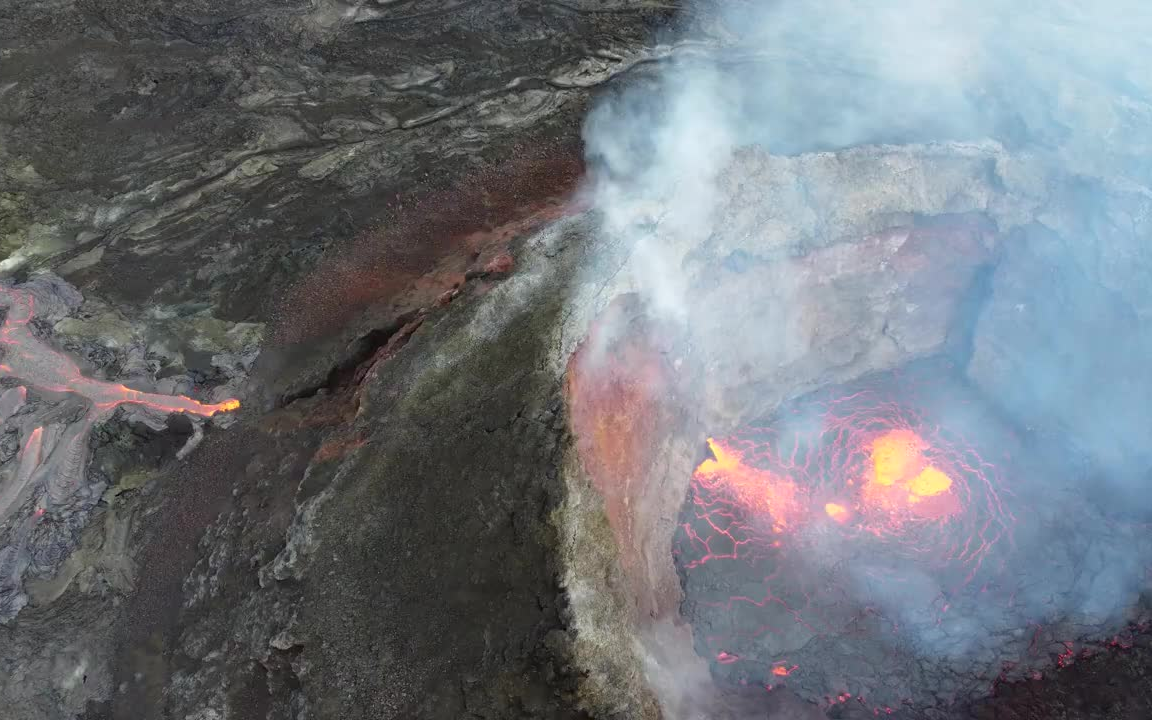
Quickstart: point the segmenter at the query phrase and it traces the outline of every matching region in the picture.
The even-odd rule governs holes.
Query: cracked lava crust
[[[1000,680],[1035,676],[1124,640],[1133,625],[1146,621],[1130,595],[1106,592],[1109,570],[1104,560],[1133,543],[1146,545],[1141,526],[1107,517],[1088,500],[1066,493],[1061,475],[1072,471],[1054,452],[1040,459],[956,374],[949,361],[922,362],[845,385],[828,387],[786,405],[768,418],[708,441],[708,455],[695,470],[673,549],[685,592],[683,613],[693,626],[696,650],[712,661],[713,674],[721,684],[774,690],[784,686],[826,707],[852,702],[880,715],[945,707],[989,693]],[[1065,542],[1037,547],[1034,540],[1056,516],[1069,522]]]

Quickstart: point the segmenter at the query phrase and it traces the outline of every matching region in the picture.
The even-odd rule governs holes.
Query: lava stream
[[[44,391],[74,393],[89,399],[99,413],[110,411],[122,404],[138,404],[162,413],[185,413],[208,417],[239,408],[239,401],[232,398],[219,403],[203,403],[184,396],[171,396],[137,391],[123,385],[84,377],[76,363],[65,355],[50,348],[32,333],[29,323],[34,315],[34,298],[31,294],[11,288],[0,288],[0,295],[8,307],[7,315],[0,331],[0,342],[5,348],[4,364],[0,364],[0,376],[13,376]]]
[[[135,404],[163,414],[182,413],[206,417],[239,408],[239,400],[229,399],[219,403],[205,403],[183,396],[170,396],[133,390],[124,385],[85,377],[75,362],[65,355],[52,349],[33,333],[30,323],[35,314],[35,300],[33,294],[12,288],[0,288],[0,305],[7,305],[7,313],[0,331],[0,343],[5,349],[0,376],[12,376],[29,385],[50,393],[73,393],[89,400],[92,408],[83,420],[66,428],[61,425],[34,428],[26,437],[15,476],[0,485],[0,519],[33,496],[38,496],[35,513],[28,518],[29,527],[39,521],[46,511],[65,506],[83,484],[88,457],[88,442],[93,425],[122,404]],[[6,398],[5,419],[24,403],[22,391]]]

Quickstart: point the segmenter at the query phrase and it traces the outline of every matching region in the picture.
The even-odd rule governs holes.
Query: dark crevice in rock
[[[243,717],[260,718],[268,717],[269,712],[272,708],[272,699],[269,680],[270,673],[267,667],[260,663],[252,662],[245,677],[241,677],[232,699],[231,706],[236,708]]]
[[[373,359],[379,351],[383,349],[407,326],[425,313],[425,309],[418,309],[401,315],[385,326],[368,331],[352,342],[348,347],[343,357],[330,369],[322,383],[308,386],[287,394],[281,399],[280,406],[286,406],[297,400],[314,397],[319,394],[338,391],[353,383],[358,375],[362,375],[362,366]]]
[[[342,356],[330,369],[322,382],[309,385],[285,394],[279,406],[285,406],[297,400],[312,397],[324,393],[336,393],[353,386],[359,385],[365,374],[377,361],[398,351],[423,321],[431,308],[420,307],[398,315],[395,319],[383,326],[369,330],[348,344]],[[437,301],[438,307],[450,303],[468,287],[478,282],[494,282],[505,276],[512,268],[511,255],[500,254],[481,269],[466,271],[463,276],[464,282],[443,294]]]

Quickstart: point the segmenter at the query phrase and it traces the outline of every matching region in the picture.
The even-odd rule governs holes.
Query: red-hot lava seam
[[[1136,636],[1146,634],[1152,627],[1148,622],[1130,624],[1125,630],[1104,641],[1078,643],[1069,641],[1057,641],[1053,644],[1060,648],[1059,652],[1051,653],[1056,667],[1062,669],[1070,666],[1077,660],[1084,660],[1106,651],[1126,651],[1133,648]],[[1008,675],[1016,668],[1016,662],[1004,661],[999,674],[992,682],[990,692],[995,696],[1001,684],[1007,682]],[[1044,629],[1042,625],[1036,624],[1033,633],[1028,653],[1031,657],[1040,654],[1039,641]],[[1039,680],[1043,678],[1043,672],[1034,669],[1026,678],[1030,680]]]

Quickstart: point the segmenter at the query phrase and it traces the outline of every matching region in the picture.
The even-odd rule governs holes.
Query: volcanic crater
[[[620,557],[621,576],[607,582],[635,633],[655,693],[716,714],[734,698],[778,694],[801,698],[834,717],[946,717],[994,693],[1001,682],[1036,679],[1096,654],[1130,646],[1150,619],[1145,600],[1150,559],[1147,505],[1126,501],[1124,468],[1136,466],[1131,426],[1117,429],[1101,453],[1100,425],[1117,427],[1101,403],[1071,407],[1069,387],[1130,362],[1110,341],[1069,352],[1086,326],[1124,321],[1131,307],[1087,267],[1058,254],[1133,199],[1097,191],[1093,205],[1056,228],[1039,220],[1053,201],[1011,181],[1023,165],[995,146],[870,147],[780,159],[753,148],[739,152],[720,180],[729,189],[713,235],[698,246],[678,247],[675,229],[648,228],[677,259],[686,303],[681,308],[657,308],[644,288],[621,294],[602,311],[568,363],[568,397],[581,467],[602,501]],[[928,179],[928,202],[888,191],[906,173]],[[1124,397],[1111,398],[1127,420],[1145,420]],[[779,188],[803,185],[805,197],[792,203]],[[830,212],[810,223],[812,197]],[[1059,193],[1060,178],[1048,175],[1043,184]]]

